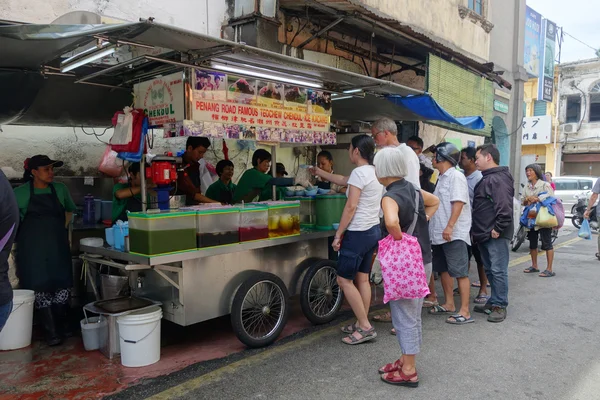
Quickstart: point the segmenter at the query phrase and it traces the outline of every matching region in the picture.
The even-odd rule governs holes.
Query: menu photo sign
[[[181,121],[176,129],[177,136],[186,135],[224,138],[228,139],[249,140],[278,143],[319,144],[336,144],[336,134],[329,131],[331,108],[331,98],[330,93],[256,79],[250,79],[209,71],[195,69],[192,75],[192,121]]]

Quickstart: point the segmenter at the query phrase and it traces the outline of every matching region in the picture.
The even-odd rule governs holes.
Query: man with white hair
[[[419,158],[413,150],[405,144],[399,142],[397,137],[398,133],[396,122],[389,118],[382,118],[374,123],[371,129],[372,136],[378,148],[391,147],[395,147],[402,152],[405,163],[406,161],[407,173],[405,179],[420,188],[419,172],[420,170]]]

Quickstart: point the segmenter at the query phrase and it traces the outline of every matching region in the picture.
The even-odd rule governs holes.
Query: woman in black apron
[[[69,297],[73,282],[73,277],[65,207],[59,199],[58,191],[65,204],[69,204],[70,209],[73,205],[65,185],[53,183],[54,175],[53,168],[62,166],[64,162],[52,160],[46,156],[38,155],[26,161],[24,177],[27,183],[14,191],[22,214],[23,204],[27,204],[26,209],[16,237],[17,245],[17,273],[21,288],[35,291],[35,305],[43,326],[47,344],[51,346],[61,343],[63,337],[69,335],[68,323]],[[61,185],[58,189],[54,185]]]
[[[333,167],[333,157],[329,151],[321,151],[317,156],[317,166],[324,171],[329,173],[334,174]],[[347,188],[347,187],[336,185],[317,177],[316,185],[319,189],[330,190],[330,193],[345,193]]]
[[[140,163],[132,163],[128,169],[128,183],[124,184],[116,184],[113,190],[113,198],[112,219],[113,223],[118,220],[124,221],[128,220],[127,212],[138,212],[142,211],[141,186]],[[155,186],[149,180],[147,183],[147,188],[151,188]]]

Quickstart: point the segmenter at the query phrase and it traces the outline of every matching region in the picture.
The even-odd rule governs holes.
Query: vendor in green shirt
[[[220,160],[216,166],[216,172],[219,178],[216,182],[209,186],[205,193],[205,196],[213,200],[215,200],[224,204],[233,204],[233,196],[236,186],[232,181],[234,170],[234,164],[228,160]]]
[[[267,174],[271,165],[271,154],[267,151],[263,149],[257,149],[252,156],[252,164],[253,168],[246,170],[239,181],[234,194],[234,203],[247,202],[251,202],[258,198],[258,201],[272,200],[272,186],[294,186],[294,178],[274,178]]]
[[[287,172],[284,164],[280,162],[276,162],[276,177],[279,178],[284,178],[289,175],[288,174]],[[277,200],[282,200],[285,198],[286,188],[281,186],[276,188],[277,196]],[[269,175],[273,176],[272,175],[272,168],[269,172]]]
[[[118,183],[114,186],[113,191],[112,221],[113,223],[118,220],[124,221],[128,220],[127,212],[138,212],[142,211],[141,184],[140,163],[132,163],[128,169],[128,183]],[[149,190],[155,186],[152,182],[147,180],[146,186]]]

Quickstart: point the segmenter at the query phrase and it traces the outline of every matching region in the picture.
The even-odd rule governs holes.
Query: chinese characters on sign
[[[544,28],[543,34],[541,38],[541,48],[543,51],[543,62],[540,66],[538,85],[538,100],[542,100],[552,102],[553,96],[554,75],[555,55],[556,24],[550,21],[545,19],[543,24]]]
[[[527,117],[523,119],[521,132],[522,140],[522,145],[541,144],[547,144],[551,143],[551,116],[537,116],[533,117]]]

